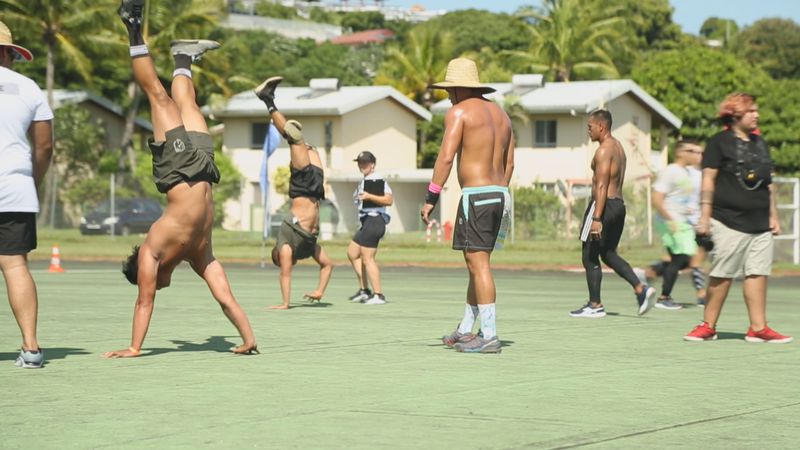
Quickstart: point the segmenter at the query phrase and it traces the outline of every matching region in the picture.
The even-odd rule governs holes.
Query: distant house
[[[303,20],[291,20],[236,13],[229,13],[222,23],[223,27],[235,30],[254,30],[275,33],[290,39],[296,39],[307,38],[312,39],[319,43],[326,41],[341,35],[342,31],[341,26],[320,23]]]
[[[331,39],[330,43],[342,45],[358,46],[372,44],[381,44],[395,37],[395,33],[393,31],[386,29],[376,29],[374,30],[368,30],[344,35]]]
[[[124,130],[126,119],[126,111],[121,107],[105,97],[86,91],[55,89],[53,93],[54,97],[54,110],[67,105],[78,105],[88,111],[93,120],[100,119],[103,123],[105,134],[105,143],[108,148],[119,148]],[[143,141],[153,132],[152,123],[138,117],[135,121],[134,133],[139,135]]]
[[[666,164],[668,136],[680,128],[682,120],[631,80],[609,80],[544,83],[541,75],[515,75],[510,83],[487,83],[498,91],[488,96],[502,104],[517,103],[515,108],[522,114],[515,114],[513,121],[516,137],[515,169],[512,184],[524,186],[540,183],[555,190],[557,186],[585,185],[591,177],[590,163],[598,144],[590,142],[587,132],[588,114],[599,107],[610,111],[613,117],[612,134],[621,141],[628,157],[628,168],[626,179],[631,180],[649,175],[661,165]],[[449,100],[443,100],[433,105],[432,112],[442,114],[452,106]],[[659,130],[659,149],[651,149],[652,130]],[[454,209],[444,214],[454,215]],[[449,195],[460,195],[454,191]]]
[[[340,86],[337,79],[312,79],[307,87],[277,87],[276,104],[285,115],[302,122],[305,140],[318,148],[325,167],[326,196],[338,205],[341,217],[338,232],[351,233],[356,230],[357,218],[352,193],[361,177],[354,159],[360,151],[370,150],[377,156],[377,169],[391,184],[396,200],[390,211],[393,219],[389,227],[390,233],[420,229],[419,204],[431,175],[431,170],[416,169],[416,129],[418,120],[431,120],[430,112],[389,86]],[[263,200],[259,186],[263,144],[268,122],[267,107],[250,91],[235,95],[220,109],[209,111],[213,118],[224,124],[223,149],[245,177],[239,198],[226,204],[224,225],[225,229],[254,231],[263,229]],[[289,165],[289,146],[283,141],[280,147],[269,159],[269,176],[272,180],[277,167]],[[269,197],[270,210],[274,212],[288,199],[276,193],[272,182]]]

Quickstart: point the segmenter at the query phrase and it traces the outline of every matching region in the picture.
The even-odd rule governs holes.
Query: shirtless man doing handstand
[[[247,316],[232,294],[229,282],[222,266],[214,257],[212,249],[213,204],[211,183],[218,183],[220,175],[214,162],[213,143],[203,116],[196,103],[194,87],[191,75],[191,64],[207,51],[219,47],[215,41],[177,41],[172,43],[172,52],[176,66],[173,76],[171,99],[161,84],[141,34],[141,20],[144,0],[123,0],[119,13],[129,32],[134,77],[147,95],[151,106],[154,136],[149,143],[153,158],[153,172],[157,189],[167,195],[167,206],[162,215],[151,227],[143,244],[136,247],[123,267],[123,273],[132,284],[138,285],[138,295],[135,307],[131,345],[126,349],[104,353],[105,358],[139,357],[152,315],[156,291],[169,285],[173,271],[184,260],[188,261],[195,272],[206,281],[212,294],[221,306],[224,313],[237,329],[244,342],[233,349],[233,353],[246,354],[257,352],[256,342]]]
[[[282,303],[269,308],[284,310],[289,309],[291,294],[291,279],[293,266],[300,260],[312,257],[320,267],[318,288],[313,292],[305,294],[305,298],[312,302],[321,300],[330,279],[334,264],[317,241],[319,229],[319,205],[324,196],[324,174],[320,157],[315,148],[304,141],[302,133],[302,126],[297,120],[287,120],[275,105],[275,90],[283,77],[270,77],[254,90],[256,94],[266,105],[271,118],[276,127],[290,145],[290,184],[289,193],[292,217],[286,219],[282,224],[272,252],[272,262],[280,268],[280,284],[282,296]]]

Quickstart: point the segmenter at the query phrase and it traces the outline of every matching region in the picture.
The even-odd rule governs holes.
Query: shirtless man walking
[[[509,183],[513,172],[514,158],[514,139],[510,119],[500,106],[482,96],[495,90],[491,87],[480,84],[476,64],[465,57],[449,61],[445,81],[434,84],[434,88],[446,89],[453,106],[446,114],[444,137],[421,215],[426,224],[452,168],[454,161],[458,157],[458,177],[463,193],[456,219],[452,249],[462,250],[469,274],[469,281],[464,316],[457,329],[450,335],[443,337],[443,343],[461,352],[478,353],[499,353],[502,345],[496,334],[495,315],[496,291],[490,261],[504,214],[508,214],[510,207]],[[479,316],[481,333],[474,335],[471,330]]]
[[[319,211],[320,201],[325,198],[324,191],[324,175],[321,159],[315,148],[304,141],[301,123],[295,120],[287,120],[275,105],[275,88],[284,79],[278,76],[269,78],[255,89],[256,96],[266,104],[271,119],[280,133],[290,145],[290,184],[289,193],[292,217],[285,220],[281,225],[272,254],[272,262],[280,268],[280,284],[283,302],[268,309],[286,310],[290,308],[292,270],[297,261],[312,257],[320,267],[318,288],[313,292],[305,294],[304,298],[312,302],[320,302],[330,279],[334,265],[317,241],[319,229]]]
[[[626,156],[620,142],[611,135],[612,117],[607,110],[597,110],[590,114],[588,122],[588,131],[591,141],[600,143],[592,161],[593,177],[592,182],[592,201],[585,214],[580,238],[582,242],[582,261],[585,269],[589,293],[589,300],[587,304],[569,314],[573,317],[599,318],[607,315],[600,297],[602,277],[600,258],[634,288],[638,305],[638,314],[642,315],[648,312],[654,305],[656,290],[640,281],[628,263],[617,254],[617,249],[623,230],[626,212],[622,194],[622,190],[626,167]]]
[[[232,294],[229,282],[222,266],[214,257],[212,247],[213,204],[211,184],[219,181],[220,174],[214,162],[213,144],[204,119],[195,101],[195,94],[190,65],[206,51],[219,47],[215,41],[173,41],[171,50],[176,66],[173,76],[171,99],[161,84],[141,34],[141,20],[144,0],[123,0],[119,13],[129,32],[134,77],[149,98],[155,136],[149,143],[153,156],[153,171],[157,189],[167,195],[167,206],[162,215],[151,227],[143,244],[136,247],[123,267],[123,272],[131,284],[138,284],[138,295],[135,307],[131,345],[126,349],[104,353],[106,358],[139,357],[152,315],[156,290],[169,286],[173,271],[184,260],[188,261],[195,272],[205,280],[224,313],[237,329],[244,343],[233,349],[233,353],[248,354],[257,351],[255,339],[247,316]]]

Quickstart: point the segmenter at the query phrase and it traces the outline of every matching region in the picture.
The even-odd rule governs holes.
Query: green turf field
[[[688,344],[680,338],[700,320],[701,310],[693,306],[677,312],[656,310],[637,318],[632,293],[616,276],[606,276],[604,299],[609,316],[601,320],[573,319],[566,315],[586,298],[582,274],[498,270],[498,331],[505,344],[502,355],[461,354],[443,347],[438,338],[452,330],[463,312],[464,269],[385,268],[382,275],[389,304],[375,307],[349,303],[344,299],[354,291],[353,277],[347,267],[338,267],[322,306],[306,306],[298,299],[314,286],[316,273],[309,265],[296,268],[295,307],[289,311],[266,311],[266,306],[280,302],[276,269],[228,265],[235,294],[250,316],[262,355],[241,357],[227,351],[240,340],[202,284],[184,265],[174,275],[172,287],[160,292],[142,358],[105,361],[101,352],[128,347],[135,291],[117,271],[118,264],[70,263],[63,274],[47,274],[44,260],[33,263],[40,294],[40,337],[48,363],[43,370],[21,370],[12,365],[21,338],[6,301],[0,301],[0,448],[231,448],[406,448],[423,449],[497,448],[795,448],[800,440],[800,342],[786,345],[746,344],[742,339],[748,325],[738,284],[719,324],[720,341]],[[769,318],[778,331],[800,337],[799,278],[777,278],[770,283]],[[675,298],[694,299],[685,275],[678,282]]]

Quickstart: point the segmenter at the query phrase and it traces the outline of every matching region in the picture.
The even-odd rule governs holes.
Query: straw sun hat
[[[485,93],[490,93],[495,91],[495,89],[487,85],[480,83],[477,66],[475,62],[466,58],[457,58],[452,60],[448,63],[445,80],[431,85],[434,88],[442,89],[458,87],[469,88],[479,90]]]
[[[32,53],[27,49],[18,45],[13,44],[12,34],[9,28],[2,22],[0,22],[0,46],[4,46],[12,48],[20,57],[28,61],[32,61],[33,57]]]

